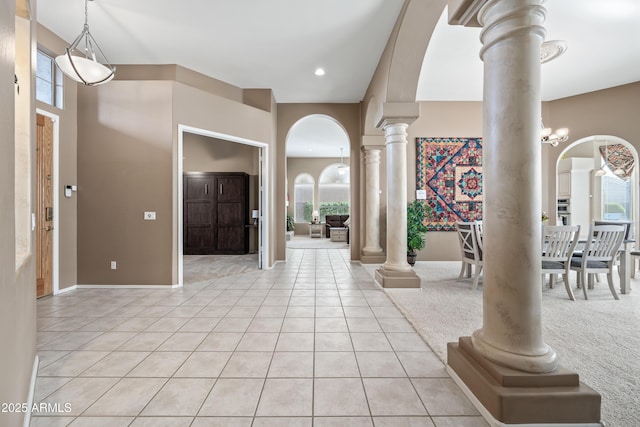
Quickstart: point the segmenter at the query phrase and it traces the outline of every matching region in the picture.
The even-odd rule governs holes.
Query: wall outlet
[[[144,212],[144,220],[156,220],[156,212]]]
[[[117,262],[115,261],[111,261],[110,265],[112,270],[116,270],[117,268]]]

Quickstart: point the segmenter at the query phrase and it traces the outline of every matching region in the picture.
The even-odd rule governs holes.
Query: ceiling
[[[278,103],[307,102],[359,102],[363,98],[404,0],[325,0],[317,2],[294,0],[96,0],[88,3],[89,21],[91,32],[112,64],[178,64],[242,88],[271,88]],[[560,39],[569,41],[568,50],[562,57],[543,65],[542,100],[552,100],[640,80],[640,0],[547,0],[547,40]],[[479,29],[448,26],[443,16],[435,31],[426,54],[418,87],[417,100],[482,100],[482,63],[479,58]],[[84,2],[80,0],[37,0],[37,20],[69,43],[80,33],[84,20]],[[330,144],[326,140],[313,146],[318,156],[337,156],[344,139]],[[325,68],[326,75],[319,77],[313,73],[317,67]],[[312,144],[311,138],[303,138],[299,144]]]

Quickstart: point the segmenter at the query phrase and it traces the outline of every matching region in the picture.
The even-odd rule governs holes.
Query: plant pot
[[[416,252],[410,253],[408,251],[407,256],[407,261],[412,267],[415,265],[417,257],[417,253]]]

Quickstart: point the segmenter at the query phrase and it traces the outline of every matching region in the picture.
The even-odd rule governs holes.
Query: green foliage
[[[424,248],[425,246],[425,235],[427,231],[427,227],[424,223],[425,219],[431,214],[431,208],[423,201],[415,200],[407,205],[407,253],[413,253]]]
[[[348,202],[326,202],[320,204],[319,212],[321,221],[325,221],[326,215],[348,215],[350,212],[350,207]]]
[[[325,220],[326,215],[348,215],[350,212],[350,207],[348,202],[325,202],[320,204],[319,213],[319,218],[321,222]],[[304,217],[305,221],[310,222],[312,221],[313,206],[313,202],[305,202],[304,207]]]
[[[605,212],[608,213],[615,213],[626,214],[626,212],[625,208],[621,203],[615,202],[610,202],[605,204]]]
[[[313,206],[313,202],[308,201],[304,203],[304,213],[303,213],[305,221],[310,223],[312,220]]]
[[[286,230],[289,231],[294,231],[295,227],[295,224],[293,216],[289,215],[287,215],[286,218]]]

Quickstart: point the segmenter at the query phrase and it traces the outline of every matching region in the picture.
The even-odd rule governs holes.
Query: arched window
[[[348,215],[350,210],[349,202],[350,198],[350,181],[349,166],[343,163],[339,163],[330,165],[324,169],[319,178],[318,192],[320,221],[323,222],[326,215]]]
[[[299,223],[304,222],[311,222],[312,218],[314,194],[314,185],[315,181],[311,175],[304,173],[296,176],[294,183],[294,221]]]

